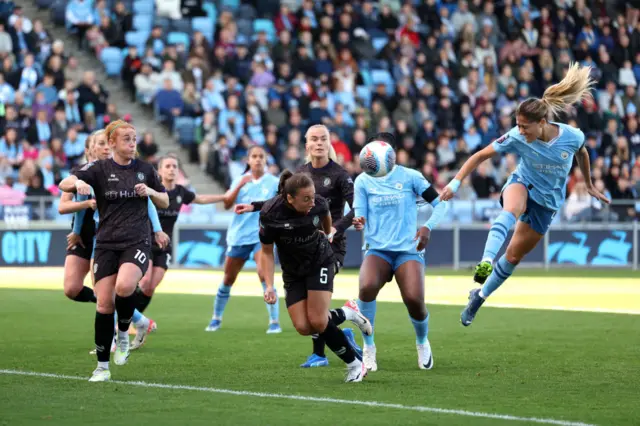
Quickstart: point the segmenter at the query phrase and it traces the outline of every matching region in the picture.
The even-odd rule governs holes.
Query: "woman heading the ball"
[[[353,206],[353,181],[345,169],[336,162],[336,153],[330,142],[330,131],[325,125],[313,125],[308,128],[305,137],[307,154],[306,163],[298,168],[297,172],[308,173],[313,181],[316,192],[329,202],[332,225],[331,231],[328,237],[336,262],[335,274],[338,274],[344,263],[347,241],[345,232],[351,226],[354,215],[353,210],[345,214],[345,205]],[[348,301],[343,307],[329,310],[333,321],[338,327],[347,320],[354,322],[358,327],[367,327],[366,322],[358,311],[358,307],[354,301]],[[299,366],[303,368],[322,367],[330,365],[325,353],[325,342],[319,333],[312,334],[313,350],[304,363]],[[239,214],[261,210],[265,201],[255,201],[250,204],[237,204],[235,210]],[[346,328],[343,331],[353,348],[361,355],[362,351],[356,343],[352,329]]]
[[[434,362],[428,336],[429,314],[425,305],[424,282],[424,270],[425,266],[424,251],[430,237],[430,233],[445,215],[448,203],[440,202],[438,193],[419,172],[395,164],[394,137],[389,133],[379,133],[373,137],[360,153],[360,163],[363,173],[356,178],[354,204],[355,213],[354,224],[359,227],[364,226],[364,242],[365,257],[360,270],[358,304],[361,312],[374,325],[376,310],[376,299],[381,288],[395,276],[404,302],[415,330],[419,369],[432,369]],[[364,336],[364,363],[368,370],[376,372],[377,366],[374,333]],[[417,200],[420,196],[434,207],[431,218],[419,228],[417,222]]]
[[[548,230],[553,218],[564,202],[568,177],[575,157],[584,177],[590,195],[608,204],[609,200],[593,186],[590,173],[590,162],[583,132],[566,124],[550,121],[568,106],[590,97],[590,90],[594,82],[590,77],[591,67],[582,67],[573,63],[563,80],[547,88],[541,99],[531,98],[521,103],[516,110],[516,127],[468,159],[455,177],[442,192],[441,199],[448,200],[452,198],[465,178],[483,162],[499,153],[515,152],[520,159],[516,170],[507,180],[502,190],[501,201],[503,209],[492,225],[486,243],[482,259],[476,268],[474,281],[483,285],[481,289],[471,289],[468,304],[461,314],[461,321],[464,326],[470,325],[485,300],[511,276],[517,265],[529,252],[533,250]],[[515,230],[504,255],[493,265],[494,260],[505,241],[509,231],[516,224]]]

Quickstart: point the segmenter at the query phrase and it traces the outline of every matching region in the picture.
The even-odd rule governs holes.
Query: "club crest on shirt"
[[[145,177],[144,173],[140,172],[137,173],[137,178],[140,182],[144,182],[145,181]]]
[[[561,154],[561,158],[564,160],[568,159],[569,155],[569,153],[563,151]]]
[[[182,198],[179,194],[176,198],[177,203],[180,204],[182,203]]]
[[[401,190],[403,188],[403,184],[399,182],[397,184],[396,182],[395,188],[399,190]]]
[[[326,177],[323,182],[323,185],[326,187],[330,186],[331,183],[331,179],[328,177]]]
[[[314,216],[313,219],[313,224],[314,226],[318,226],[319,222],[319,218],[318,216]]]

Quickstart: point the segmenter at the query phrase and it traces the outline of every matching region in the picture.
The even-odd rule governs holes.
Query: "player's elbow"
[[[229,197],[225,196],[223,200],[224,209],[229,210],[233,207],[234,203],[233,200]]]
[[[67,203],[60,203],[58,207],[58,213],[62,215],[68,214],[71,213],[71,212]]]
[[[165,209],[169,207],[169,198],[167,193],[162,193],[157,196],[155,200],[153,200],[153,201],[157,208]]]

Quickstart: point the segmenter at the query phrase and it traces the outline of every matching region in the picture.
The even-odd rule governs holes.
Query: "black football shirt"
[[[94,213],[93,209],[89,208],[90,209],[86,209],[83,218],[80,236],[82,240],[85,244],[89,243],[93,244],[93,239],[95,235],[96,230],[96,226],[95,222],[93,218]],[[76,174],[74,173],[86,165],[82,165],[80,166],[76,166],[71,169],[71,174]],[[71,229],[73,230],[75,219],[75,214],[72,218]],[[90,194],[89,199],[94,198]]]
[[[77,178],[84,181],[93,188],[100,218],[96,238],[96,248],[115,250],[123,250],[137,245],[150,246],[150,239],[151,231],[148,213],[148,201],[146,197],[139,197],[134,190],[135,185],[142,183],[159,192],[166,192],[159,176],[153,166],[137,159],[125,166],[120,165],[111,159],[89,163],[74,173]]]
[[[173,231],[179,215],[182,205],[187,205],[192,203],[196,197],[195,193],[180,185],[176,185],[174,189],[167,191],[169,198],[169,207],[165,209],[157,209],[158,214],[162,230],[172,239]],[[170,252],[171,252],[171,244],[164,250]],[[154,241],[154,248],[159,249],[155,243]]]
[[[294,278],[307,276],[315,272],[321,267],[334,259],[333,252],[326,236],[320,232],[323,218],[329,215],[329,206],[326,200],[316,193],[315,205],[308,214],[300,214],[286,202],[283,196],[279,195],[266,201],[260,213],[260,239],[263,244],[276,244],[284,277]]]

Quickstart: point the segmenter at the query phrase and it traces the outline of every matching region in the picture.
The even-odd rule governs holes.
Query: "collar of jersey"
[[[313,167],[311,162],[308,163],[311,170],[323,170],[329,167],[333,162],[332,158],[331,160],[330,158],[329,161],[325,166],[318,168]]]
[[[110,160],[115,167],[122,169],[128,169],[134,166],[137,160],[135,159],[132,160],[130,164],[126,165],[121,165],[114,161],[113,158],[110,158]]]
[[[564,130],[560,124],[556,122],[550,122],[550,124],[554,124],[558,127],[559,131],[558,135],[549,141],[547,142],[541,141],[537,139],[535,140],[541,143],[543,145],[548,147],[554,144],[562,135],[564,131]]]

